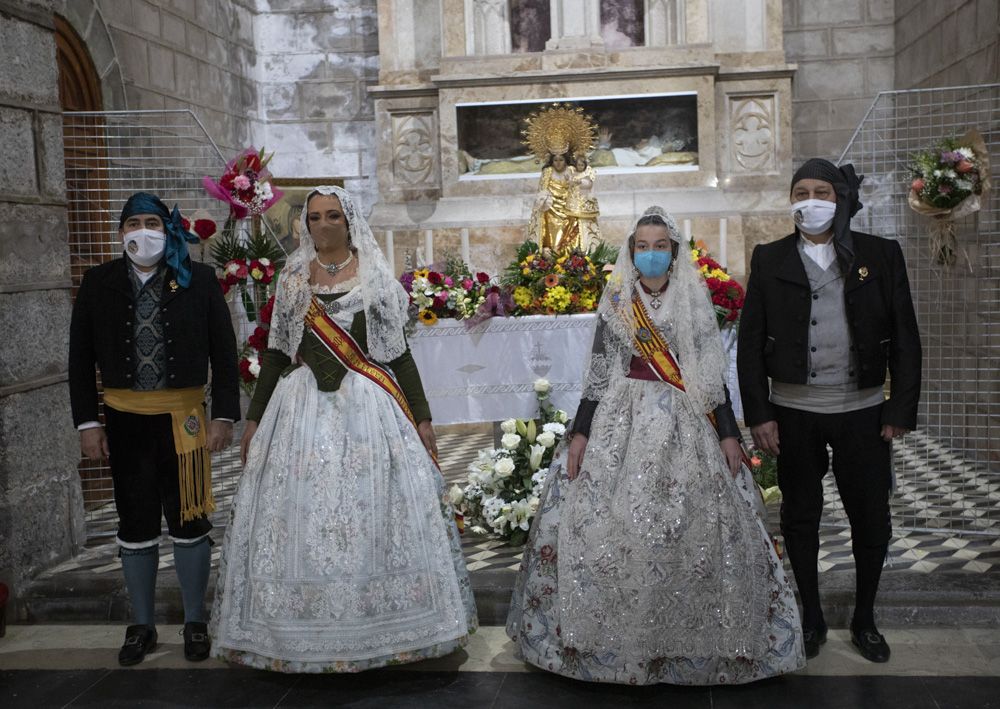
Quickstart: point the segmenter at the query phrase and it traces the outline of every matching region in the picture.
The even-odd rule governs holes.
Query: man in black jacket
[[[214,508],[211,489],[210,452],[223,450],[231,443],[233,424],[240,416],[236,343],[227,307],[213,269],[190,260],[186,242],[198,240],[184,229],[176,206],[172,214],[157,196],[136,192],[121,211],[119,230],[125,255],[87,271],[74,304],[70,337],[69,381],[74,422],[80,432],[82,454],[89,459],[109,458],[119,519],[117,540],[135,623],[128,627],[118,661],[123,665],[137,664],[155,646],[154,597],[162,516],[166,518],[183,599],[185,656],[190,660],[205,660],[210,649],[204,604],[210,566],[209,514]],[[98,421],[98,394],[95,365],[100,371],[104,394],[105,430]],[[207,422],[204,400],[210,362],[213,421]]]
[[[822,480],[829,466],[827,444],[833,449],[833,472],[851,527],[856,573],[856,600],[850,635],[863,656],[874,662],[887,662],[890,650],[874,622],[874,602],[890,536],[891,440],[915,428],[920,386],[921,346],[902,253],[897,242],[850,230],[850,220],[861,207],[858,197],[859,180],[850,164],[840,168],[825,160],[811,158],[794,175],[790,194],[796,232],[778,241],[755,247],[739,333],[738,366],[745,420],[758,447],[778,457],[778,481],[782,492],[781,529],[802,602],[803,635],[808,658],[817,655],[827,633],[818,591],[818,531],[823,505]],[[883,394],[887,366],[891,377],[889,399]]]

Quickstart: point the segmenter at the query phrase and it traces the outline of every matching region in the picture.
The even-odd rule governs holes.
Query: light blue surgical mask
[[[669,269],[672,259],[672,253],[669,251],[644,251],[634,254],[634,264],[643,276],[650,278],[662,277]]]

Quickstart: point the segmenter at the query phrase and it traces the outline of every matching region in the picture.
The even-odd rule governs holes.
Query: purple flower
[[[414,278],[413,272],[406,272],[400,276],[400,281],[404,288],[408,293],[412,292],[412,285]]]

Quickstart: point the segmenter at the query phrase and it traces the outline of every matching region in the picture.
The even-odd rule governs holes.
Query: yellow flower
[[[534,259],[534,254],[528,254],[525,258],[525,262],[527,263],[531,263]]]
[[[519,307],[524,308],[528,307],[531,303],[532,299],[531,293],[529,289],[523,286],[518,286],[514,289],[513,298],[515,302]]]
[[[548,289],[542,301],[544,307],[555,312],[564,312],[570,303],[571,295],[569,291],[563,286],[559,285]]]
[[[582,309],[587,310],[593,310],[597,303],[596,293],[591,291],[582,291],[579,296],[579,304]]]
[[[522,274],[525,275],[530,275],[530,271],[531,272],[529,268],[523,268],[522,270]]]
[[[554,266],[554,271],[557,273],[564,273],[564,269],[559,265]]]
[[[424,309],[426,310],[419,311],[418,318],[423,324],[427,326],[431,326],[435,324],[438,320],[437,315],[433,311]]]
[[[586,282],[590,280],[592,276],[588,273],[584,273],[582,277],[582,281]]]
[[[414,278],[424,278],[426,279],[429,275],[429,269],[419,269],[414,271]]]
[[[696,261],[700,258],[700,254],[698,249],[692,249],[691,253],[692,255],[692,261]]]

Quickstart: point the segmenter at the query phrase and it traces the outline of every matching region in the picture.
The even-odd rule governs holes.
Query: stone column
[[[0,61],[6,69],[0,87],[0,154],[8,158],[0,166],[0,346],[0,510],[0,577],[17,595],[19,586],[39,570],[72,553],[84,540],[83,505],[77,465],[79,454],[77,435],[71,423],[66,365],[71,298],[61,114],[51,1],[4,0],[0,5]]]
[[[466,0],[467,33],[467,45],[475,55],[511,54],[512,47],[509,0]]]
[[[550,8],[552,36],[546,44],[546,49],[582,49],[602,47],[603,43],[600,32],[600,0],[550,0]]]

